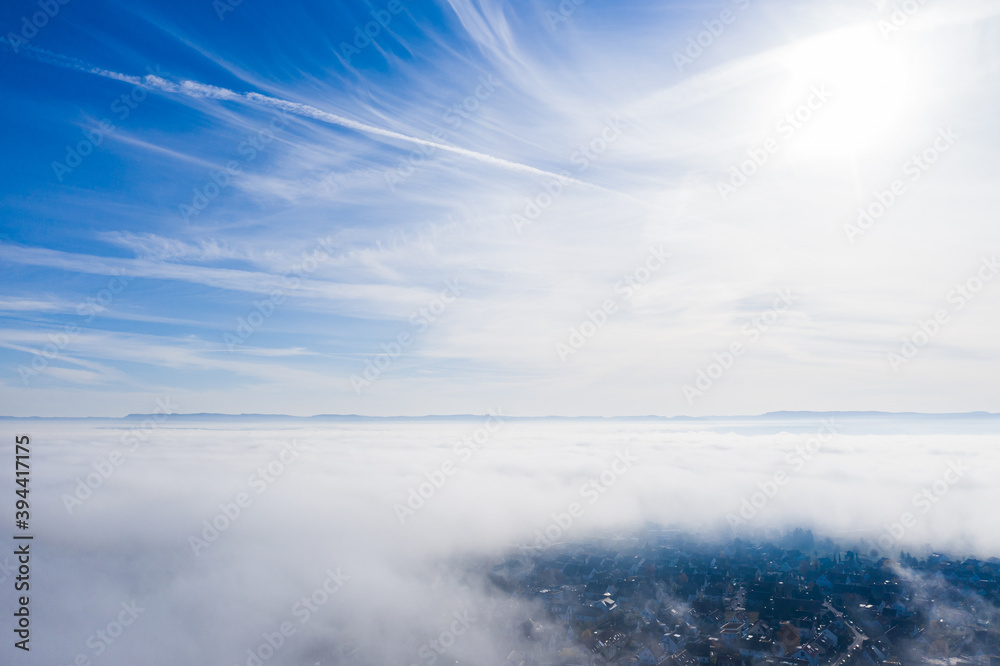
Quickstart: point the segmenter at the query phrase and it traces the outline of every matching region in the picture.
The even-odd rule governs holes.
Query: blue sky
[[[942,3],[824,2],[499,2],[472,0],[337,3],[187,2],[124,4],[72,1],[4,4],[0,56],[2,159],[0,238],[0,412],[11,415],[112,415],[155,410],[155,398],[170,395],[183,412],[422,414],[481,413],[500,406],[508,414],[721,414],[790,409],[995,410],[1000,284],[995,275],[1000,44],[1000,8],[985,0]]]

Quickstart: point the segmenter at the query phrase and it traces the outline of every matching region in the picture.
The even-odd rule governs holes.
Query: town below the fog
[[[903,552],[892,558],[845,549],[802,529],[764,542],[735,539],[725,543],[699,539],[674,531],[654,529],[633,535],[515,550],[488,573],[491,583],[513,597],[538,600],[543,612],[518,624],[502,613],[507,626],[493,628],[506,634],[510,647],[505,663],[511,666],[621,664],[651,666],[711,664],[718,666],[802,666],[870,664],[1000,665],[1000,632],[996,629],[1000,559],[981,560],[930,553],[920,556]],[[443,646],[433,642],[422,647],[424,663],[451,663]]]

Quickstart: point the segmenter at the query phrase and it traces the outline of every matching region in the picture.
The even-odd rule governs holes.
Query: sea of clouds
[[[357,664],[502,663],[505,646],[495,629],[538,613],[529,601],[513,599],[487,583],[486,572],[508,552],[658,524],[714,538],[762,537],[799,526],[894,557],[903,549],[918,555],[933,550],[987,557],[1000,555],[1000,535],[995,528],[1000,462],[997,427],[945,421],[876,423],[835,417],[797,418],[785,422],[508,419],[497,409],[492,415],[458,420],[272,420],[165,417],[155,419],[6,421],[6,438],[26,433],[31,437],[32,664],[87,664]],[[13,546],[0,550],[1,654],[13,655]],[[13,452],[2,480],[0,519],[14,531]],[[451,645],[445,655],[427,647],[444,636]]]

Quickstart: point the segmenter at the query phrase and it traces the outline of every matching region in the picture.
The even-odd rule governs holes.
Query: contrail
[[[79,60],[25,44],[13,45],[5,37],[0,37],[0,44],[39,62],[86,73],[155,90],[198,98],[209,98],[240,102],[279,109],[303,117],[361,132],[442,150],[516,172],[559,179],[562,183],[570,183],[615,194],[621,194],[580,180],[486,154],[438,142],[410,136],[339,116],[306,104],[285,100],[251,92],[243,93],[187,80],[175,83],[152,74],[139,77],[122,74],[89,65]]]

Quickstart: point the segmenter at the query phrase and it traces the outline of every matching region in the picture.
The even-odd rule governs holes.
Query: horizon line
[[[471,419],[495,417],[517,420],[673,420],[753,419],[781,417],[796,417],[834,415],[844,415],[890,417],[1000,417],[1000,413],[980,410],[963,412],[931,412],[863,410],[781,410],[756,414],[674,415],[561,415],[557,414],[543,415],[519,415],[501,414],[498,409],[496,413],[472,414],[380,415],[348,414],[329,414],[299,415],[283,414],[198,412],[186,413],[169,413],[170,418],[230,418],[303,419],[347,419],[394,420]],[[93,419],[114,420],[131,419],[164,415],[163,411],[151,413],[131,413],[120,416],[24,416],[0,415],[0,420],[78,420]]]

